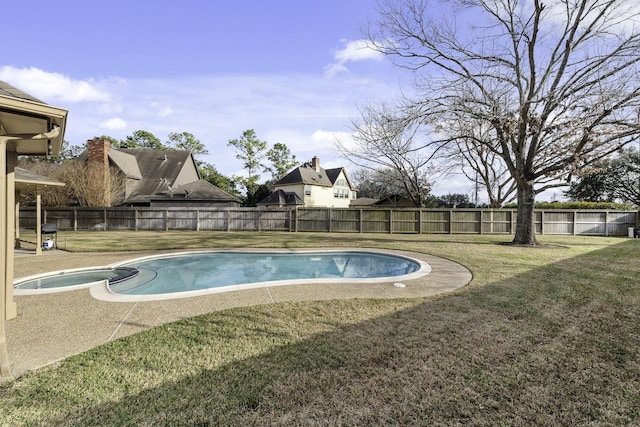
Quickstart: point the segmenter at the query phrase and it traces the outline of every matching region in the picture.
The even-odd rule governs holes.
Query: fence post
[[[609,210],[605,211],[605,220],[604,231],[605,237],[608,237],[609,233]]]
[[[576,236],[577,215],[577,211],[574,210],[573,213],[573,231],[572,235]]]
[[[449,209],[449,234],[453,234],[453,210],[451,209]]]
[[[200,230],[200,208],[196,209],[196,222],[195,231],[199,232]]]
[[[290,230],[293,232],[297,232],[297,207],[290,209]]]
[[[261,230],[261,215],[262,211],[259,209],[258,209],[254,212],[256,212],[257,224],[257,231],[260,232]]]
[[[168,231],[169,228],[168,223],[168,209],[165,209],[164,212],[164,230],[167,231]]]
[[[392,234],[393,232],[393,209],[389,209],[389,234]]]
[[[78,219],[78,215],[77,208],[74,208],[73,213],[74,211],[74,223],[73,227],[74,231],[77,231]]]
[[[479,232],[480,235],[483,235],[483,211],[484,210],[480,209],[480,213],[479,220],[480,221]]]
[[[363,210],[361,209],[359,209],[359,214],[358,219],[359,217],[358,226],[359,233],[363,233]]]
[[[514,212],[514,210],[511,210],[510,213],[510,234],[514,234],[515,230]]]
[[[138,231],[138,209],[136,208],[134,208],[134,231]]]

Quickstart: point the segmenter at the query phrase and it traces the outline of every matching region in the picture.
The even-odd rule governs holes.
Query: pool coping
[[[445,259],[420,253],[384,249],[379,251],[422,260],[431,266],[431,272],[422,278],[401,281],[406,287],[394,287],[396,280],[367,284],[351,282],[347,283],[296,284],[284,286],[270,286],[168,300],[105,302],[93,298],[88,288],[45,294],[15,296],[19,316],[6,322],[6,328],[11,378],[117,339],[175,321],[215,311],[231,308],[284,302],[360,298],[416,298],[429,297],[454,291],[467,285],[472,279],[472,273],[461,265]],[[37,257],[28,253],[16,254],[15,263],[16,280],[29,275],[55,270],[113,264],[146,256],[160,255],[177,252],[171,251],[88,253],[80,254],[54,250]],[[321,248],[317,250],[362,251],[377,251],[369,248]],[[245,251],[256,251],[261,249],[251,247]],[[276,249],[262,249],[269,252]]]

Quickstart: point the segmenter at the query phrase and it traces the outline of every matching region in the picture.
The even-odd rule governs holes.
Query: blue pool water
[[[109,286],[113,292],[125,294],[140,295],[169,293],[189,291],[259,282],[308,279],[354,278],[361,279],[398,276],[412,273],[420,269],[420,264],[407,258],[396,256],[363,252],[276,253],[259,253],[220,252],[193,254],[158,258],[123,264],[121,266],[138,269],[139,275]]]
[[[409,275],[415,272],[426,274],[430,271],[429,266],[407,257],[383,253],[360,251],[268,252],[204,252],[175,254],[143,258],[122,263],[116,266],[58,272],[25,279],[14,284],[15,293],[30,293],[74,288],[108,283],[108,293],[135,296],[147,296],[183,293],[184,296],[218,288],[237,288],[251,286],[266,282],[280,282],[279,284],[307,283],[321,281],[373,281]]]

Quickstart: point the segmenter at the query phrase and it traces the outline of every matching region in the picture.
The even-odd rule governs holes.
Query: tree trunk
[[[517,211],[517,217],[515,235],[512,243],[522,245],[538,245],[535,235],[534,215],[535,199],[535,195],[533,183],[528,181],[518,182]]]

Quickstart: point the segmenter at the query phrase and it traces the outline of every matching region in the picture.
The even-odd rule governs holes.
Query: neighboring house
[[[379,199],[364,197],[359,197],[356,199],[351,201],[350,206],[350,207],[355,208],[361,208],[374,207],[379,200]]]
[[[356,199],[357,192],[350,183],[345,168],[323,169],[320,165],[319,157],[314,157],[311,161],[298,167],[274,184],[274,192],[269,196],[258,203],[258,207],[283,207],[287,206],[318,207],[339,207],[348,208],[351,201]]]
[[[414,203],[409,199],[403,196],[397,195],[393,195],[379,201],[375,203],[375,207],[379,207],[402,208],[412,208],[416,207]]]
[[[412,208],[416,205],[409,199],[403,196],[397,195],[393,195],[395,196],[390,196],[383,199],[365,198],[359,198],[352,201],[350,207],[355,208],[377,208],[381,207],[388,208]]]
[[[240,200],[201,178],[194,159],[190,151],[170,150],[126,149],[112,148],[108,140],[97,139],[87,141],[87,150],[79,156],[79,160],[86,161],[90,164],[114,167],[125,176],[124,192],[118,206],[167,207],[239,207]],[[109,167],[102,167],[103,172],[109,175]],[[101,180],[109,186],[108,175]]]

